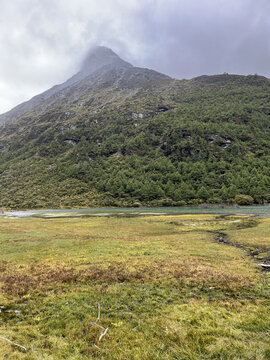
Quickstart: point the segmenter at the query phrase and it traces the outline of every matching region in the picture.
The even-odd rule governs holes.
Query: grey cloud
[[[256,73],[270,77],[269,63],[270,53],[270,2],[266,0],[134,0],[16,0],[10,2],[0,0],[1,11],[0,16],[0,112],[6,111],[17,104],[58,83],[62,82],[78,70],[83,57],[91,46],[100,44],[110,47],[126,60],[138,66],[149,67],[177,78],[189,78],[201,75],[227,72],[243,74]]]

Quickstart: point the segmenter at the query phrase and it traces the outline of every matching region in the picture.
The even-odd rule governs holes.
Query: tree
[[[197,197],[200,199],[204,201],[208,201],[207,200],[209,197],[209,193],[204,186],[202,186],[197,193]]]

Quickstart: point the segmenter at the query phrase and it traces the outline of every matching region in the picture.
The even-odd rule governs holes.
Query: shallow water
[[[41,210],[21,211],[14,211],[6,212],[1,215],[10,218],[37,217],[47,218],[68,217],[102,216],[133,216],[156,215],[173,215],[196,214],[222,214],[226,215],[230,214],[239,215],[256,215],[266,217],[270,216],[270,205],[265,206],[244,206],[238,207],[234,206],[205,208],[201,207],[152,207],[130,208],[102,208],[80,209]]]

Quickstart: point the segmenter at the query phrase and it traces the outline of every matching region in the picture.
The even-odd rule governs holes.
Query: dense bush
[[[235,203],[239,205],[252,205],[254,201],[252,197],[248,195],[237,195],[234,200]]]

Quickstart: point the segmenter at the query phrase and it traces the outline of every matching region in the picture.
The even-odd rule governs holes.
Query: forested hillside
[[[0,130],[0,146],[1,200],[4,207],[11,208],[77,207],[104,206],[174,205],[231,202],[248,202],[262,203],[270,201],[270,80],[256,75],[245,76],[229,75],[204,76],[190,80],[175,80],[151,70],[136,68],[127,63],[111,67],[107,65],[51,95],[8,121],[3,121]],[[245,197],[235,199],[237,195],[249,195]]]

